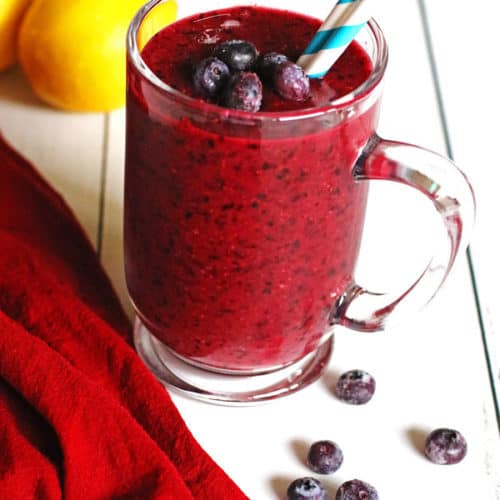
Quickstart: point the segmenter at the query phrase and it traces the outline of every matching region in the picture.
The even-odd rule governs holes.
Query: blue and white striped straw
[[[333,65],[362,28],[365,26],[369,18],[368,12],[366,6],[369,0],[338,0],[336,4],[303,53],[296,63],[301,66],[310,78],[322,78]]]

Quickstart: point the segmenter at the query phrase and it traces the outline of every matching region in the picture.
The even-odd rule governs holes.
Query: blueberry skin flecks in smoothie
[[[336,126],[318,122],[310,133],[310,121],[296,123],[280,135],[255,126],[245,134],[231,124],[218,133],[196,119],[205,114],[204,103],[192,86],[192,65],[211,54],[215,43],[233,39],[250,40],[261,53],[276,51],[295,59],[320,25],[319,21],[288,12],[255,7],[233,9],[182,20],[164,29],[149,42],[142,53],[145,62],[161,79],[182,92],[199,100],[199,108],[187,113],[181,105],[167,106],[154,87],[129,70],[125,204],[125,241],[127,285],[138,314],[150,331],[178,354],[216,369],[243,370],[264,370],[291,363],[316,348],[328,327],[328,317],[333,303],[351,281],[359,247],[366,200],[366,185],[354,183],[350,169],[373,131],[376,111],[375,107]],[[305,102],[286,101],[265,86],[262,111],[285,111],[324,105],[334,98],[352,91],[367,78],[372,68],[368,57],[358,45],[353,44],[323,82],[312,81],[310,99]]]

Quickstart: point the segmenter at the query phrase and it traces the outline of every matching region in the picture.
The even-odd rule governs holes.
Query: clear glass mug
[[[390,318],[399,322],[425,305],[439,289],[465,244],[474,218],[474,194],[466,178],[450,160],[420,147],[382,139],[375,132],[388,51],[382,32],[373,20],[356,37],[373,62],[373,73],[358,89],[323,108],[279,113],[250,113],[226,109],[184,96],[161,81],[142,61],[139,48],[155,33],[148,16],[165,1],[153,0],[141,9],[130,26],[127,43],[127,113],[124,226],[126,281],[136,311],[135,340],[138,353],[160,381],[193,397],[228,404],[254,403],[293,393],[317,379],[325,369],[332,351],[334,326],[341,325],[359,331],[383,330]],[[381,294],[368,291],[353,278],[362,236],[369,180],[395,181],[417,189],[429,199],[443,220],[442,242],[436,242],[436,252],[426,268],[407,290]]]

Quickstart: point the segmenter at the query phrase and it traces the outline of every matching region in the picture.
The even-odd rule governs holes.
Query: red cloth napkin
[[[154,379],[132,349],[130,325],[90,244],[69,208],[27,161],[6,144],[0,136],[0,499],[86,499],[245,499],[245,495],[195,441],[164,388]]]

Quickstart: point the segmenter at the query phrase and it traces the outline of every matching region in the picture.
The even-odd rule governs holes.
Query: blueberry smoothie
[[[257,111],[230,105],[238,96],[236,87],[218,94],[202,88],[194,76],[201,61],[211,57],[225,41],[249,40],[256,49],[251,69],[263,64],[263,54],[285,54],[289,61],[295,61],[321,24],[318,20],[290,12],[258,7],[238,7],[194,16],[169,25],[152,38],[141,52],[144,62],[153,73],[171,88],[162,89],[130,68],[128,80],[125,203],[125,252],[127,285],[139,318],[153,335],[183,359],[216,371],[253,372],[266,371],[293,363],[315,349],[328,333],[330,310],[351,282],[361,238],[367,194],[366,183],[356,184],[352,177],[353,164],[375,129],[377,103],[347,117],[339,113],[327,113],[333,101],[357,89],[373,71],[370,58],[355,41],[323,80],[310,80],[307,96],[289,100],[262,76],[260,93]],[[210,74],[223,75],[217,68]]]

